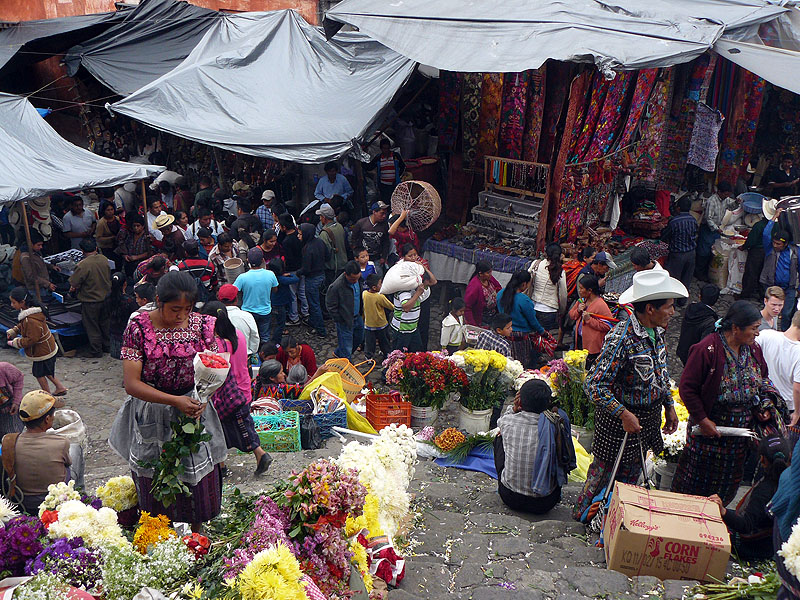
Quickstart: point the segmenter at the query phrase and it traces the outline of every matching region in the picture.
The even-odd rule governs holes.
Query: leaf
[[[195,424],[190,422],[191,423],[185,423],[182,427],[182,431],[187,434],[191,434],[195,433],[196,428]]]
[[[292,538],[296,537],[301,533],[302,529],[302,524],[300,524],[288,532],[288,537]]]

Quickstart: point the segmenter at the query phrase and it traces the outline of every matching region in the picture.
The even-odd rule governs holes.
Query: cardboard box
[[[664,579],[682,579],[703,581],[724,580],[731,547],[729,535],[718,506],[706,498],[653,490],[616,482],[612,501],[606,519],[604,534],[607,566],[630,577],[648,575]]]

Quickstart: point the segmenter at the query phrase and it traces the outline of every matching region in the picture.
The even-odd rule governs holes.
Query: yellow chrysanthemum
[[[164,540],[177,535],[174,529],[170,527],[170,519],[164,515],[159,515],[152,518],[148,512],[143,511],[140,518],[138,527],[134,536],[134,545],[139,552],[143,554],[147,552],[148,547],[155,545]]]
[[[363,545],[356,540],[353,540],[350,544],[349,548],[353,555],[352,562],[358,570],[361,575],[366,588],[367,592],[371,592],[373,588],[373,580],[369,570],[367,555],[366,550]]]
[[[303,574],[297,560],[290,550],[282,542],[263,551],[258,553],[229,586],[240,592],[242,600],[306,600],[305,586],[302,580]]]

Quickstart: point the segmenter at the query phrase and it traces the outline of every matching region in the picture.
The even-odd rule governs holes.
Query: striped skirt
[[[138,475],[134,472],[130,474],[135,483],[139,500],[140,509],[154,515],[164,514],[174,522],[196,523],[209,521],[220,513],[222,497],[222,478],[220,465],[216,464],[211,474],[206,475],[196,486],[190,486],[190,494],[180,494],[174,503],[167,508],[152,496],[152,478]]]

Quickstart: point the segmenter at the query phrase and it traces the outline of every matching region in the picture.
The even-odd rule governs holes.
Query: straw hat
[[[154,224],[155,229],[161,229],[173,224],[175,220],[173,215],[167,214],[161,214],[155,219]]]
[[[670,277],[668,271],[659,269],[637,272],[633,278],[633,285],[619,295],[619,304],[629,304],[642,301],[675,298],[688,298],[688,292],[685,286],[677,279]]]
[[[776,199],[769,199],[765,198],[762,202],[762,211],[765,217],[769,220],[773,219],[777,211],[779,201]]]

